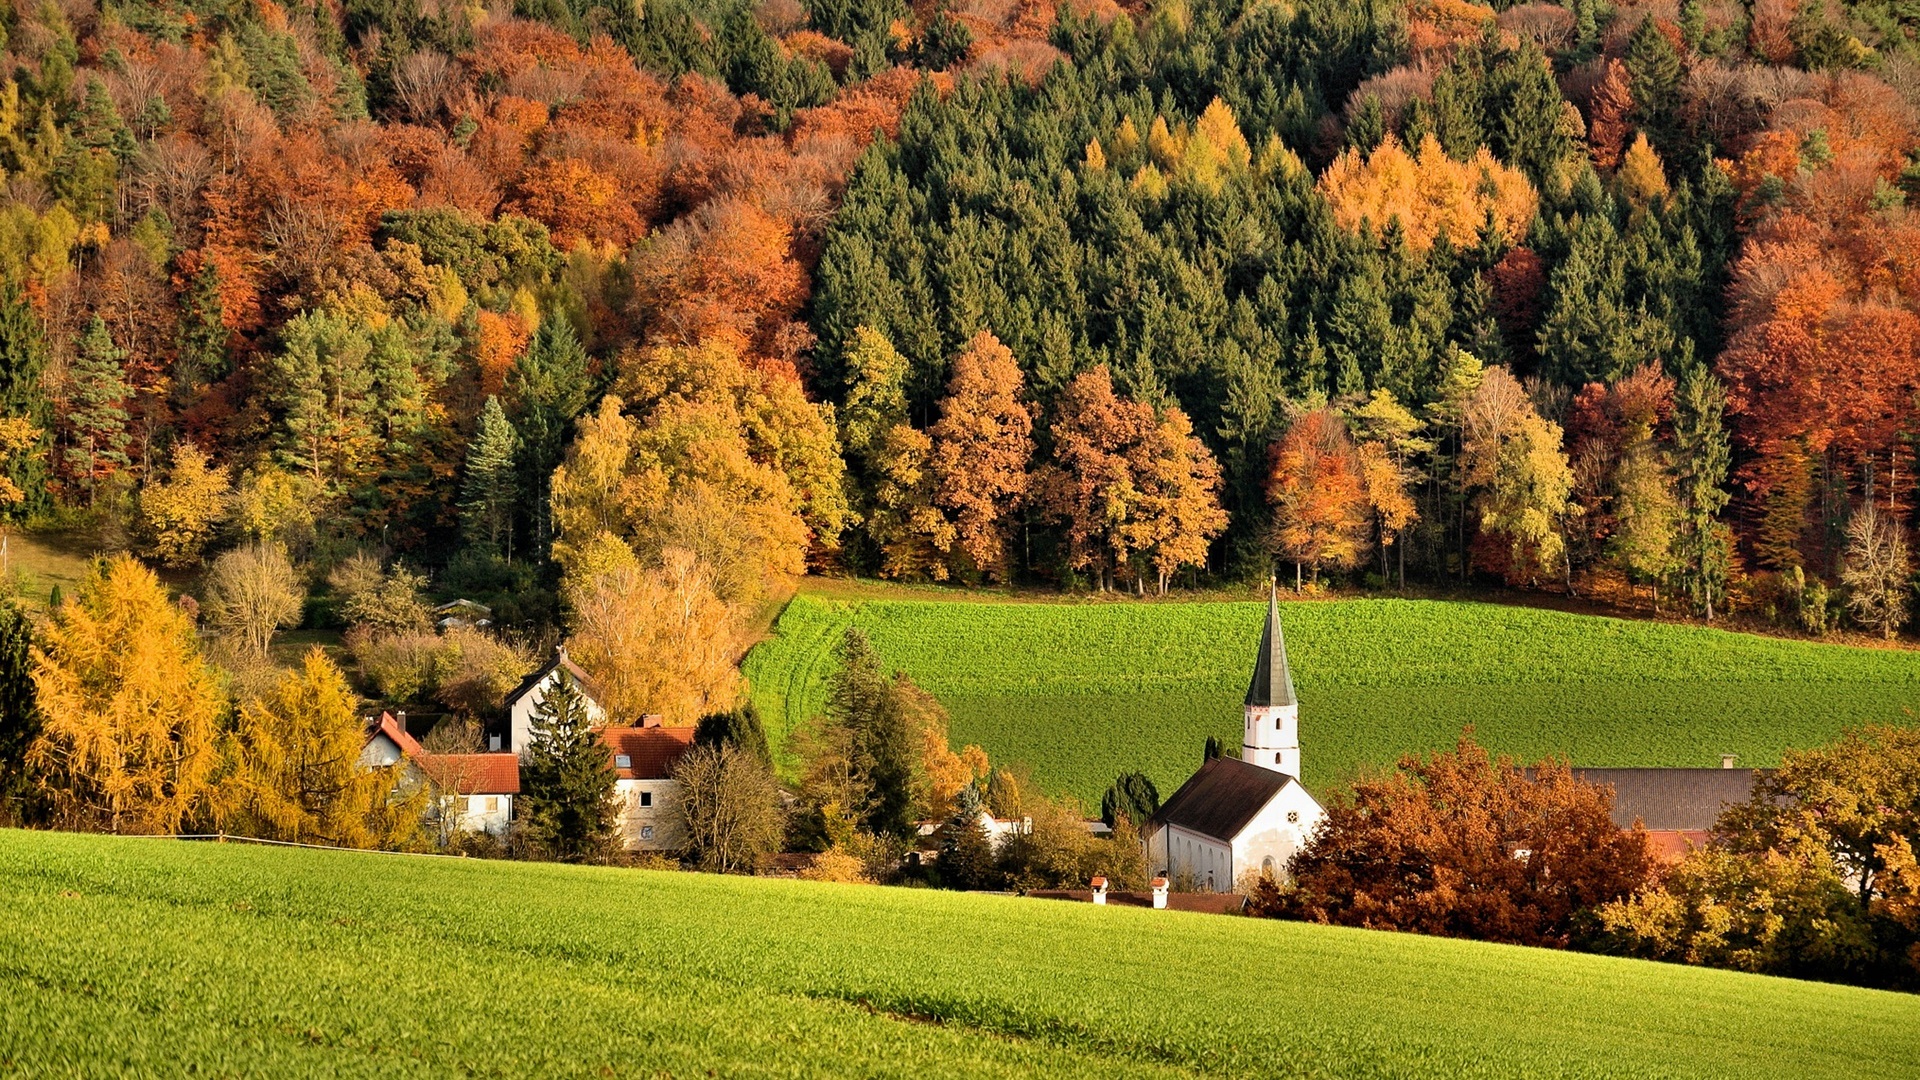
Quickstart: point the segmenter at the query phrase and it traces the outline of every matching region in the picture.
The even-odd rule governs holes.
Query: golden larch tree
[[[95,566],[70,599],[53,612],[40,646],[34,650],[34,678],[45,725],[27,754],[29,767],[39,779],[59,823],[71,828],[120,833],[173,833],[203,809],[216,763],[215,726],[226,705],[216,673],[200,654],[192,623],[150,570],[124,554]]]
[[[266,695],[242,703],[234,729],[221,740],[223,768],[211,802],[221,830],[269,839],[355,848],[403,849],[420,840],[427,799],[426,785],[408,782],[406,763],[366,769],[358,762],[366,740],[358,700],[338,668],[318,646],[307,653],[299,668],[285,672]]]

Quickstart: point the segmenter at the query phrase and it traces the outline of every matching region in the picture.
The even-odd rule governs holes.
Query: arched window
[[[1282,752],[1276,752],[1274,758],[1275,764],[1282,764]]]
[[[1275,866],[1274,859],[1270,856],[1266,856],[1262,862],[1262,873],[1267,876],[1272,876],[1274,872]]]

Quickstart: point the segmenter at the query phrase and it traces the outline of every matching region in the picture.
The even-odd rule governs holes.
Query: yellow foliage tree
[[[604,534],[586,549],[595,568],[590,574],[570,576],[568,599],[574,613],[575,632],[568,642],[569,654],[595,679],[603,706],[621,722],[656,713],[670,726],[692,725],[703,716],[732,708],[738,699],[741,679],[735,665],[741,650],[740,628],[732,612],[715,592],[713,573],[690,549],[666,548],[658,568],[649,570],[613,536]]]
[[[1429,133],[1413,156],[1391,134],[1373,153],[1364,157],[1355,148],[1342,153],[1326,171],[1318,182],[1340,227],[1357,231],[1366,222],[1378,231],[1397,220],[1410,248],[1423,253],[1443,234],[1456,246],[1475,244],[1490,214],[1495,226],[1509,243],[1518,243],[1530,226],[1537,209],[1537,195],[1523,174],[1502,164],[1484,147],[1467,163],[1448,158],[1436,138]]]
[[[164,481],[152,482],[143,487],[138,501],[141,520],[151,555],[167,567],[185,567],[199,564],[205,547],[228,512],[231,489],[226,469],[211,467],[207,454],[191,442],[182,442],[175,450],[171,471]]]
[[[356,698],[340,671],[318,646],[308,651],[299,669],[286,672],[268,694],[242,704],[235,729],[221,740],[223,768],[212,799],[215,819],[223,830],[262,838],[356,848],[403,849],[420,841],[428,794],[425,784],[406,782],[406,763],[363,769],[358,762],[365,742]]]
[[[809,545],[832,546],[847,517],[841,460],[830,407],[808,403],[791,371],[748,365],[729,346],[710,345],[650,349],[623,357],[619,396],[609,395],[594,414],[583,419],[566,460],[554,474],[552,503],[557,535],[555,557],[571,574],[580,546],[605,531],[624,541],[646,566],[662,566],[664,550],[676,546],[693,552],[713,576],[716,592],[729,603],[754,604],[804,568]]]
[[[1641,131],[1623,156],[1616,178],[1624,197],[1637,208],[1646,208],[1653,200],[1667,196],[1668,188],[1661,161],[1649,143],[1645,133]]]
[[[34,650],[34,678],[45,725],[28,752],[28,765],[43,787],[59,823],[71,828],[120,833],[174,833],[203,806],[215,768],[214,726],[226,703],[214,670],[201,657],[192,624],[151,571],[124,554],[96,565],[72,597],[53,613],[40,647]]]

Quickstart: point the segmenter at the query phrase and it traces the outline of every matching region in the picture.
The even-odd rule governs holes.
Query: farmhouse
[[[432,813],[453,815],[457,831],[504,835],[515,816],[515,802],[521,794],[520,759],[531,741],[531,718],[545,692],[563,671],[575,678],[590,716],[603,721],[606,715],[589,683],[560,647],[551,662],[529,676],[504,702],[509,710],[511,750],[501,748],[502,736],[491,736],[489,753],[431,754],[405,730],[404,718],[384,712],[371,726],[358,763],[367,769],[407,762],[409,782],[428,784],[436,793]],[[598,729],[617,777],[615,787],[619,807],[618,832],[627,850],[678,850],[685,842],[679,785],[671,773],[692,744],[693,728],[663,728],[659,716],[646,716],[636,726],[605,726]]]
[[[1209,759],[1146,823],[1143,839],[1149,864],[1164,874],[1212,891],[1232,891],[1239,876],[1249,873],[1281,874],[1324,814],[1323,808],[1299,782],[1298,705],[1291,678],[1275,588],[1270,588],[1269,609],[1244,706],[1244,733],[1241,757]]]
[[[557,645],[551,660],[547,664],[530,674],[506,697],[504,704],[508,719],[508,726],[504,745],[492,745],[501,738],[497,735],[490,738],[490,749],[521,753],[531,742],[531,719],[549,691],[565,671],[580,690],[593,725],[598,726],[606,723],[607,717],[592,679],[568,658],[564,645]]]

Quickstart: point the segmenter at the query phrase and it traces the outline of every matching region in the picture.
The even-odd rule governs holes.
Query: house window
[[[643,826],[641,829],[641,840],[653,840],[654,830],[652,826]]]
[[[623,754],[619,754],[615,756],[615,762],[616,768],[625,769],[631,768],[631,756]]]
[[[1274,758],[1275,764],[1281,764],[1283,759],[1282,758],[1282,752],[1276,752]]]
[[[1276,731],[1280,731],[1283,730],[1283,721],[1281,717],[1276,716],[1275,725]]]
[[[1296,811],[1289,811],[1286,816],[1286,818],[1289,823],[1296,824],[1299,822],[1299,813]]]
[[[482,812],[486,814],[494,814],[497,810],[497,798],[494,796],[486,796],[482,803]]]
[[[638,805],[643,808],[650,808],[652,805],[652,793],[649,791],[641,791],[638,795],[639,801]]]

